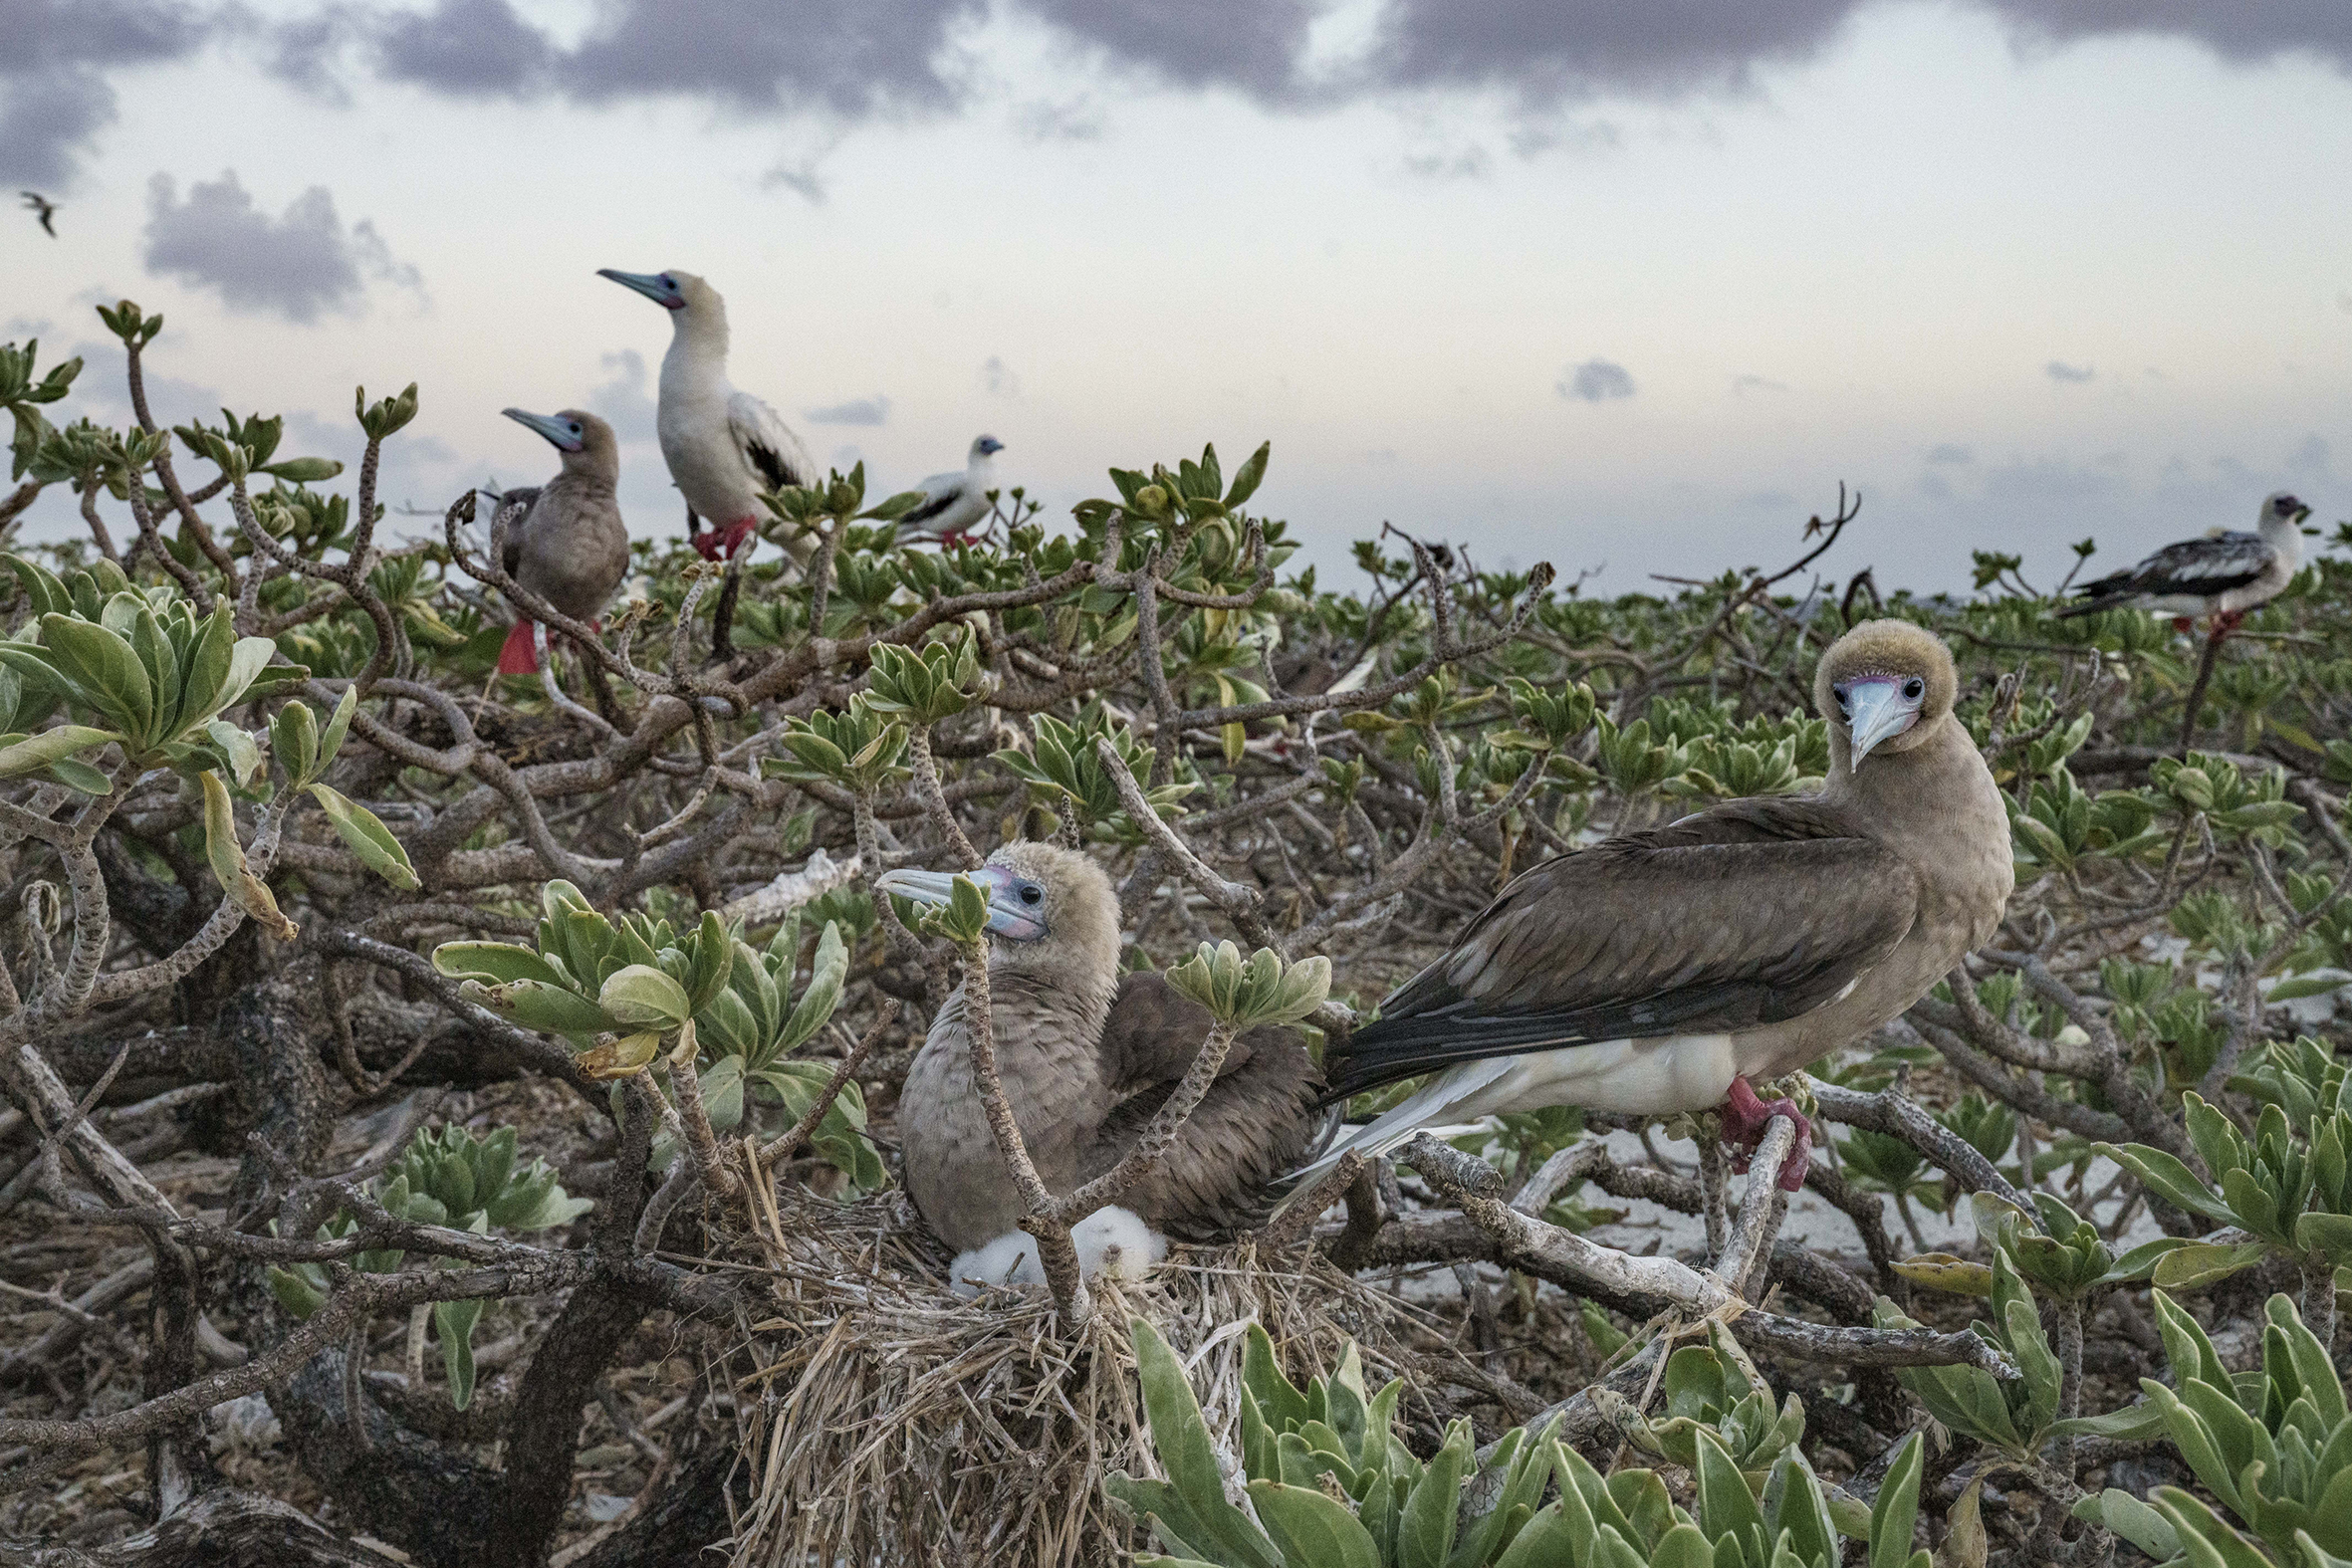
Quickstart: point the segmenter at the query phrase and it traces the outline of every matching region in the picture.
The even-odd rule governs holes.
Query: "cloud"
[[[891,404],[890,397],[878,392],[869,397],[852,399],[838,404],[804,410],[804,417],[813,424],[879,426],[886,422]]]
[[[505,0],[443,0],[432,14],[398,13],[380,23],[374,41],[377,72],[386,80],[417,85],[457,95],[525,97],[543,86],[557,53],[548,38],[522,19]]]
[[[1013,114],[1014,129],[1025,138],[1035,142],[1099,140],[1105,132],[1105,119],[1088,95],[1081,95],[1065,103],[1037,101],[1018,106]]]
[[[625,348],[601,355],[600,364],[612,377],[589,393],[587,406],[605,419],[621,442],[644,442],[656,439],[656,404],[647,389],[648,376],[645,359],[637,349]]]
[[[71,185],[79,157],[117,116],[117,94],[104,74],[108,69],[179,59],[203,44],[216,21],[172,0],[0,0],[0,180],[56,188]]]
[[[980,367],[981,385],[991,394],[1012,397],[1020,395],[1020,382],[1018,377],[1001,356],[992,354]]]
[[[1184,88],[1231,87],[1263,100],[1282,100],[1295,95],[1295,65],[1307,47],[1309,29],[1320,8],[1303,0],[1188,0],[1180,5],[1161,0],[1027,0],[1025,8],[1112,60]]]
[[[1960,444],[1947,442],[1938,444],[1927,453],[1925,460],[1931,464],[1954,465],[1966,465],[1974,462],[1974,454],[1972,448]]]
[[[1744,84],[1751,67],[1763,60],[1808,58],[1829,41],[1855,7],[1854,0],[1748,0],[1737,6],[1626,6],[1607,0],[1494,0],[1467,6],[1452,0],[1394,0],[1385,13],[1372,65],[1380,80],[1406,88],[1506,86],[1536,102],[1551,103],[1616,89],[1665,94]]]
[[[1632,397],[1636,390],[1634,379],[1624,367],[1611,361],[1597,357],[1568,368],[1554,387],[1560,396],[1594,403]]]
[[[2286,468],[2300,472],[2322,475],[2329,473],[2332,451],[2331,443],[2316,432],[2309,432],[2286,457]]]
[[[188,286],[214,290],[233,311],[275,314],[295,323],[313,323],[323,311],[355,313],[371,280],[414,288],[419,281],[414,268],[396,262],[370,221],[344,228],[330,192],[323,186],[310,187],[275,220],[257,206],[231,169],[214,182],[193,184],[183,202],[170,175],[158,172],[149,182],[143,263],[150,275],[174,277]]]
[[[1406,172],[1418,177],[1443,180],[1484,178],[1492,169],[1492,158],[1483,146],[1473,144],[1453,153],[1440,152],[1405,156],[1401,164]]]
[[[604,10],[605,23],[555,65],[555,77],[568,94],[588,102],[672,94],[705,97],[748,112],[819,109],[848,118],[895,107],[953,107],[962,101],[962,88],[939,69],[951,24],[979,13],[978,0],[898,0],[851,6],[821,0],[778,0],[751,6],[732,0],[622,0]]]
[[[794,165],[780,163],[764,172],[760,182],[763,189],[788,189],[801,196],[813,206],[823,206],[827,198],[827,187],[818,171],[817,160],[812,157]]]
[[[2075,365],[2053,358],[2044,365],[2045,375],[2054,381],[2073,384],[2086,383],[2095,377],[2095,368],[2089,364]]]
[[[1737,395],[1752,391],[1785,392],[1791,389],[1786,383],[1752,373],[1745,373],[1734,377],[1730,389]]]

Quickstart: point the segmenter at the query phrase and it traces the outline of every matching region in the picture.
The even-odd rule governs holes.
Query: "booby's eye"
[[[1035,884],[1024,884],[1019,891],[1019,896],[1025,904],[1034,906],[1042,902],[1042,889]]]
[[[1924,679],[1915,676],[1906,681],[1902,688],[1903,695],[1907,700],[1918,701],[1924,697]]]
[[[1832,688],[1832,695],[1841,716],[1850,716],[1850,706],[1848,692],[1842,688]]]

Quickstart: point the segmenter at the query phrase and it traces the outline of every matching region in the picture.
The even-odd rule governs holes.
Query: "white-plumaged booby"
[[[897,521],[896,543],[902,545],[925,541],[943,544],[969,545],[993,509],[988,493],[998,489],[993,458],[1005,445],[992,435],[983,434],[972,441],[966,470],[931,475],[919,484],[926,501]]]
[[[1857,625],[1822,656],[1814,696],[1831,732],[1831,770],[1820,794],[1732,800],[1652,831],[1628,834],[1541,863],[1517,878],[1475,919],[1456,946],[1385,1000],[1377,1019],[1328,1051],[1331,1100],[1427,1072],[1437,1076],[1370,1124],[1349,1130],[1296,1179],[1297,1191],[1351,1150],[1375,1156],[1405,1141],[1421,1126],[1556,1105],[1650,1115],[1723,1106],[1727,1138],[1752,1146],[1771,1113],[1796,1115],[1801,1136],[1779,1177],[1783,1187],[1802,1185],[1810,1130],[1791,1103],[1761,1104],[1748,1082],[1800,1067],[1900,1014],[1997,929],[2013,882],[2009,828],[2001,794],[1954,707],[1958,682],[1950,653],[1934,635],[1899,620]]]
[[[636,291],[672,312],[673,338],[660,367],[656,426],[659,445],[670,473],[690,509],[690,540],[706,559],[734,558],[767,515],[759,497],[765,492],[811,483],[816,470],[802,442],[770,404],[733,386],[726,373],[729,334],[723,297],[700,277],[674,269],[655,274],[635,274],[601,268],[599,275]],[[708,532],[691,529],[695,517],[708,525]]]
[[[2129,569],[2078,587],[2080,601],[2060,611],[2061,618],[2118,608],[2141,608],[2188,619],[2211,618],[2217,639],[2234,628],[2247,612],[2276,596],[2289,584],[2301,564],[2301,521],[2311,510],[2289,493],[2277,492],[2263,500],[2254,533],[2217,531],[2204,538],[2180,542],[2161,549]]]

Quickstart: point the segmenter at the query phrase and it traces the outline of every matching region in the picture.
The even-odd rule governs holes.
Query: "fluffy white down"
[[[1134,1213],[1114,1205],[1096,1211],[1072,1228],[1072,1238],[1084,1277],[1140,1278],[1167,1255],[1168,1240]],[[974,1297],[982,1286],[1039,1285],[1046,1283],[1032,1234],[1017,1230],[1000,1236],[982,1246],[959,1254],[950,1265],[951,1290],[960,1298]]]

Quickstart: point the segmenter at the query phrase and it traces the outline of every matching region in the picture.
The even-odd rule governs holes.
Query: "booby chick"
[[[576,620],[594,621],[624,576],[629,559],[628,536],[616,502],[618,463],[616,438],[609,426],[594,414],[573,408],[548,416],[508,407],[503,414],[542,435],[562,453],[562,472],[545,486],[505,491],[497,500],[507,518],[502,565],[512,578]],[[545,633],[520,612],[500,652],[500,674],[531,674],[540,669],[534,642]]]
[[[2250,610],[2278,595],[2290,583],[2301,563],[2301,522],[2311,509],[2287,492],[2277,492],[2262,501],[2254,533],[2228,531],[2164,547],[2129,569],[2077,587],[2078,602],[2058,612],[2061,619],[2116,608],[2142,608],[2182,618],[2184,631],[2195,618],[2210,618],[2216,642],[2236,628]]]
[[[1194,1059],[1211,1028],[1211,1015],[1153,972],[1121,975],[1118,901],[1102,869],[1081,852],[1022,841],[1000,849],[971,876],[989,897],[992,1024],[1000,1075],[1026,1145],[1049,1192],[1064,1195],[1111,1168],[1142,1132]],[[1119,1199],[1155,1231],[1188,1239],[1212,1239],[1255,1222],[1274,1179],[1304,1155],[1314,1131],[1318,1075],[1296,1033],[1264,1026],[1235,1038],[1217,1080],[1181,1129],[1166,1156]],[[898,1108],[908,1193],[935,1232],[957,1251],[972,1251],[1018,1229],[1024,1207],[993,1138],[973,1072],[961,986],[944,1003],[909,1070]],[[879,879],[882,889],[935,906],[950,900],[953,875],[898,869]]]
[[[1875,620],[1850,629],[1819,661],[1814,701],[1829,724],[1831,770],[1819,794],[1728,801],[1658,829],[1620,836],[1535,865],[1506,887],[1450,951],[1384,1000],[1377,1019],[1326,1053],[1330,1101],[1424,1072],[1438,1076],[1370,1124],[1347,1131],[1294,1183],[1295,1193],[1348,1152],[1385,1153],[1425,1125],[1555,1105],[1654,1115],[1722,1106],[1728,1141],[1752,1148],[1772,1113],[1795,1117],[1800,1138],[1778,1175],[1784,1189],[1802,1186],[1811,1129],[1790,1101],[1763,1104],[1749,1082],[1798,1068],[1900,1014],[1997,929],[2013,882],[2009,828],[1999,789],[1955,712],[1957,671],[1942,641],[1905,621]]]
[[[919,487],[927,499],[898,521],[894,543],[901,545],[923,542],[969,546],[992,510],[989,492],[998,488],[993,458],[1005,445],[992,435],[982,434],[971,443],[966,470],[936,474],[923,480]]]
[[[1168,1242],[1139,1216],[1123,1207],[1106,1206],[1071,1227],[1071,1238],[1083,1278],[1141,1279],[1166,1256]],[[950,1291],[967,1299],[986,1286],[1046,1284],[1047,1280],[1038,1254],[1036,1238],[1027,1232],[1013,1231],[980,1247],[960,1253],[949,1265]]]
[[[671,313],[673,338],[661,364],[655,429],[664,460],[688,507],[690,543],[708,560],[734,559],[756,532],[765,513],[760,497],[765,492],[809,483],[816,470],[800,439],[768,402],[734,387],[725,372],[730,339],[723,297],[703,279],[678,269],[642,275],[601,268],[598,273],[658,303]],[[696,528],[696,519],[711,525],[707,531]]]

